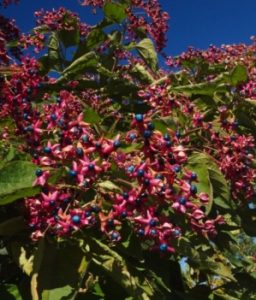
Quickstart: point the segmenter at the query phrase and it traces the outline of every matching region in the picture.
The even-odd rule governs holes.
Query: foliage
[[[255,299],[256,291],[255,246],[250,238],[255,236],[256,164],[255,156],[256,98],[255,40],[251,45],[213,46],[204,51],[191,49],[179,56],[166,58],[166,68],[159,68],[158,56],[165,43],[168,16],[156,1],[118,1],[86,0],[81,3],[102,10],[104,19],[93,27],[82,23],[77,15],[63,8],[49,12],[36,12],[37,25],[28,35],[20,33],[14,23],[1,16],[0,20],[4,25],[0,32],[0,100],[1,106],[0,135],[0,234],[2,238],[0,257],[2,267],[0,289],[1,299],[49,300],[68,299],[72,300],[93,299]],[[35,50],[34,57],[27,55]]]

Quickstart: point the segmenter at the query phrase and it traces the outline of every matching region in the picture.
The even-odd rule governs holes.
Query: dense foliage
[[[103,12],[103,21],[93,26],[83,23],[76,14],[63,8],[56,10],[34,12],[38,22],[28,35],[21,33],[14,22],[0,15],[0,102],[1,106],[0,135],[0,233],[2,237],[1,260],[2,265],[0,291],[1,299],[45,300],[78,299],[256,299],[255,247],[250,240],[256,233],[255,136],[256,120],[256,44],[253,37],[251,45],[229,45],[218,48],[213,46],[203,51],[191,49],[177,57],[166,57],[166,67],[159,68],[158,58],[166,43],[165,35],[168,28],[168,14],[162,11],[157,0],[121,0],[117,1],[85,0],[81,4]],[[13,1],[3,1],[3,7]]]

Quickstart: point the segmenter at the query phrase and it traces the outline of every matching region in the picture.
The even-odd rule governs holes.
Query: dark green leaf
[[[24,300],[20,294],[19,290],[17,286],[13,284],[0,284],[0,299],[5,300]]]
[[[130,73],[136,77],[140,82],[147,83],[152,83],[154,80],[150,73],[149,73],[143,65],[137,64],[131,69]]]
[[[12,218],[4,222],[0,223],[0,235],[3,236],[11,236],[15,235],[26,228],[26,223],[23,217],[14,217],[16,218]]]
[[[53,242],[45,241],[39,248],[35,256],[35,265],[33,273],[34,274],[35,285],[36,291],[42,300],[54,300],[71,299],[74,292],[79,286],[81,279],[81,277],[87,265],[83,251],[77,245],[58,244]]]
[[[59,71],[63,70],[62,69],[62,59],[60,51],[60,44],[58,36],[59,35],[55,32],[53,32],[49,39],[48,46],[48,59],[49,67],[54,70]]]
[[[90,32],[84,41],[80,43],[76,52],[74,56],[74,59],[76,59],[88,52],[91,51],[106,39],[106,35],[102,29],[98,28],[91,30]]]
[[[205,153],[195,153],[188,158],[189,168],[197,173],[199,179],[199,183],[197,184],[199,192],[203,192],[207,193],[210,197],[210,201],[207,207],[207,213],[209,213],[211,209],[212,203],[213,202],[220,207],[230,209],[231,205],[230,196],[230,190],[227,182],[224,176],[212,158],[212,157]]]
[[[59,36],[60,40],[66,48],[72,46],[78,45],[80,38],[80,33],[78,28],[70,31],[64,30],[63,30],[59,32]]]
[[[112,21],[117,23],[121,23],[126,17],[126,11],[125,11],[127,7],[125,4],[107,2],[104,6],[103,9],[104,13],[106,18]]]

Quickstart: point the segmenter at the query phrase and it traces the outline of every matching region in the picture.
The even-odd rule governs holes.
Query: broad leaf
[[[143,65],[137,64],[131,69],[130,73],[135,76],[138,80],[144,83],[152,83],[154,80],[150,73],[149,73]]]
[[[60,52],[60,44],[58,34],[55,32],[53,32],[49,39],[48,46],[48,59],[49,67],[52,69],[57,71],[61,71],[62,69],[62,60]]]
[[[115,184],[112,182],[108,180],[104,181],[98,184],[99,187],[105,190],[112,191],[121,191],[120,187],[119,187]]]
[[[91,124],[95,124],[99,123],[102,119],[97,112],[90,107],[87,107],[84,111],[84,121]]]
[[[58,245],[54,242],[45,241],[40,244],[37,252],[35,255],[35,260],[32,281],[32,287],[34,295],[38,294],[42,300],[61,300],[65,297],[71,298],[75,291],[79,286],[82,274],[84,273],[88,263],[82,250],[77,245],[69,245],[62,243]],[[33,300],[36,299],[34,296]]]
[[[144,60],[147,65],[154,71],[156,71],[158,62],[157,55],[153,42],[149,38],[145,38],[137,44],[135,48],[136,48],[141,56]]]
[[[0,205],[6,204],[27,196],[32,196],[38,193],[39,190],[38,187],[34,187],[32,186],[35,179],[35,174],[36,166],[32,163],[25,161],[12,161],[4,166],[4,167],[0,169]]]
[[[106,18],[112,21],[117,23],[121,23],[126,17],[126,11],[125,11],[127,7],[126,5],[118,3],[112,3],[108,2],[104,5],[103,10]]]
[[[21,295],[19,291],[18,286],[13,284],[0,284],[0,299],[5,300],[24,300]]]
[[[234,87],[235,86],[246,81],[248,77],[247,70],[247,68],[243,65],[237,65],[233,70],[231,73],[231,79],[230,77],[231,83]]]
[[[67,76],[71,76],[82,75],[82,72],[91,68],[95,68],[97,64],[97,57],[95,53],[96,52],[91,51],[91,52],[85,54],[80,57],[70,64],[63,72],[64,75]]]
[[[3,236],[11,236],[15,235],[21,231],[25,229],[26,229],[26,225],[25,221],[23,217],[14,217],[16,218],[12,218],[4,222],[0,223],[0,235]]]
[[[212,158],[212,157],[205,153],[194,153],[188,160],[188,167],[192,170],[197,173],[199,181],[197,185],[199,192],[205,192],[210,196],[210,200],[208,206],[207,204],[207,209],[206,213],[210,212],[213,201],[217,205],[223,208],[230,209],[231,202],[230,199],[230,190],[227,182],[225,178]]]

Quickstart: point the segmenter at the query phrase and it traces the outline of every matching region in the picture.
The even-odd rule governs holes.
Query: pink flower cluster
[[[37,18],[36,24],[39,26],[34,29],[34,32],[31,34],[26,34],[28,35],[23,34],[20,39],[20,43],[26,48],[33,45],[35,53],[39,53],[45,46],[45,43],[50,32],[53,31],[61,33],[62,32],[69,32],[75,34],[73,35],[79,34],[79,39],[83,39],[88,34],[90,30],[90,26],[86,24],[81,22],[78,16],[74,13],[68,10],[62,7],[57,10],[53,9],[52,11],[47,11],[41,10],[34,13]]]
[[[20,73],[14,75],[4,88],[3,102],[6,110],[16,122],[17,133],[27,141],[22,150],[31,154],[33,161],[37,166],[35,185],[41,186],[42,191],[38,196],[26,199],[26,206],[28,210],[28,221],[33,231],[32,238],[37,239],[46,233],[61,236],[65,236],[88,227],[96,227],[113,241],[121,239],[122,224],[128,222],[142,241],[152,249],[157,249],[163,252],[174,252],[173,240],[180,237],[185,230],[181,222],[186,222],[194,230],[206,236],[214,236],[216,232],[216,225],[224,223],[222,217],[208,219],[203,210],[209,199],[207,194],[197,192],[197,175],[184,167],[187,157],[181,136],[176,132],[169,130],[164,134],[154,129],[150,114],[138,114],[131,116],[131,130],[124,136],[119,134],[113,138],[102,137],[84,120],[81,102],[73,93],[61,89],[58,95],[44,94],[43,99],[44,103],[39,111],[35,101],[44,85],[50,83],[47,78],[41,78],[38,73],[38,66],[35,60],[24,58]],[[132,146],[135,142],[142,146],[126,154],[120,146],[125,143]],[[117,187],[109,191],[105,186],[111,180]],[[124,174],[119,177],[118,172]]]
[[[7,47],[9,43],[18,42],[19,37],[20,33],[19,30],[15,24],[15,22],[6,18],[2,15],[0,15],[0,29],[1,27],[0,34],[0,65],[7,65],[10,61],[10,56],[8,55],[8,51]],[[16,47],[12,47],[10,52],[16,57],[19,57],[20,53],[20,50]]]
[[[157,50],[161,51],[166,45],[166,35],[168,28],[168,24],[169,16],[167,12],[162,11],[161,6],[158,0],[146,0],[148,1],[140,0],[131,0],[131,7],[127,9],[128,17],[128,22],[127,27],[129,34],[131,38],[135,38],[139,35],[139,31],[143,31],[151,36],[155,42],[157,46]],[[83,0],[82,5],[86,6],[90,5],[94,7],[102,7],[107,2],[103,0]]]

